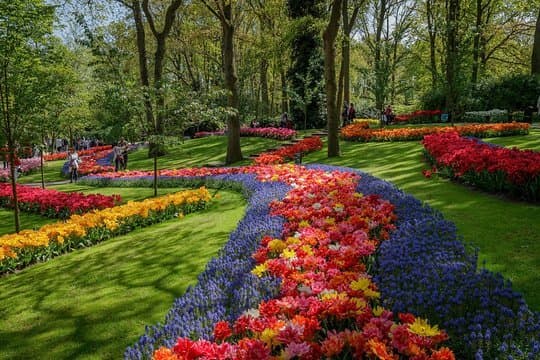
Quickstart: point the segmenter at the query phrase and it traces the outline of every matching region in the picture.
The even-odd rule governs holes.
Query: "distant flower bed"
[[[399,114],[394,117],[394,122],[401,123],[422,123],[437,122],[439,121],[439,117],[443,112],[440,110],[418,110],[411,113],[405,114]]]
[[[312,137],[306,138],[293,145],[287,146],[277,150],[263,153],[254,160],[255,164],[259,165],[272,164],[280,164],[285,162],[285,161],[294,159],[295,155],[299,153],[304,154],[322,149],[323,142],[319,137],[316,136]]]
[[[451,131],[457,132],[462,135],[479,137],[502,136],[519,135],[528,134],[530,124],[526,123],[514,123],[482,124],[476,124],[453,126],[442,126],[408,128],[394,128],[366,129],[356,124],[349,125],[341,129],[341,136],[344,140],[365,142],[374,141],[400,141],[421,140],[426,135]]]
[[[240,135],[247,137],[261,137],[274,139],[281,140],[288,140],[293,138],[296,136],[296,132],[294,129],[282,128],[269,127],[263,128],[254,128],[244,127],[240,129]]]
[[[354,125],[359,128],[369,129],[372,126],[378,126],[380,123],[380,121],[375,119],[355,119],[353,122]]]
[[[31,158],[27,158],[19,159],[20,164],[16,167],[19,172],[19,175],[24,174],[28,174],[38,170],[41,165],[41,161],[40,157],[33,157]],[[0,182],[7,182],[11,178],[9,165],[7,168],[0,169]]]
[[[274,139],[281,140],[286,140],[294,138],[296,135],[296,131],[292,129],[271,127],[259,128],[242,127],[240,130],[240,136],[247,137],[261,137]],[[221,136],[225,134],[224,129],[219,131],[209,132],[199,132],[195,133],[194,137],[199,138],[211,136]]]
[[[115,207],[92,211],[82,215],[72,215],[68,220],[42,226],[39,230],[24,230],[19,233],[0,236],[0,274],[14,271],[39,261],[43,261],[60,254],[78,248],[90,246],[96,243],[117,235],[126,233],[135,229],[188,213],[202,208],[210,198],[209,192],[204,188],[196,190],[190,190],[137,202],[131,202]]]
[[[416,351],[425,351],[431,337],[443,332],[419,318],[426,318],[444,328],[450,337],[447,343],[458,359],[537,358],[540,353],[540,319],[502,277],[478,268],[477,257],[465,249],[454,226],[433,209],[385,182],[352,169],[318,165],[309,166],[329,173],[309,172],[298,166],[281,165],[274,167],[253,167],[214,169],[191,169],[183,172],[188,178],[165,177],[161,180],[178,186],[184,180],[241,182],[250,196],[247,213],[217,259],[211,261],[199,278],[199,282],[176,301],[162,324],[148,327],[138,342],[126,350],[124,357],[130,359],[172,359],[191,358],[189,354],[212,354],[217,358],[265,359],[270,357],[297,358],[346,358],[355,351],[377,358],[415,358]],[[377,194],[392,204],[397,218],[388,240],[382,241],[374,259],[369,261],[374,277],[353,271],[350,278],[337,266],[349,264],[348,247],[357,252],[367,248],[351,244],[364,238],[365,230],[355,234],[355,227],[368,225],[368,239],[375,234],[385,235],[374,229],[385,223],[378,215],[385,212],[385,203],[370,194]],[[348,321],[346,316],[363,302],[347,303],[349,291],[369,298],[365,306],[372,309]],[[98,178],[104,185],[123,184],[129,179],[135,186],[148,186],[150,179],[142,175],[125,178]],[[373,200],[374,211],[355,219],[355,201]],[[346,201],[351,173],[361,175],[355,191],[362,194]],[[439,349],[420,359],[453,359],[454,355],[447,349]],[[340,190],[318,191],[326,184],[341,184]],[[324,314],[331,316],[325,321],[312,321],[311,315]],[[319,346],[305,340],[315,331]],[[283,279],[268,277],[270,273],[283,273]],[[352,228],[341,225],[341,220],[354,224]],[[320,254],[329,255],[324,261],[317,261]],[[363,320],[368,324],[356,330]],[[356,262],[350,268],[363,265]],[[379,302],[387,311],[376,306]],[[250,260],[249,253],[257,254]],[[338,172],[350,173],[346,177]],[[376,332],[376,339],[369,339]],[[280,222],[281,217],[289,222]]]
[[[49,189],[44,189],[21,185],[17,185],[17,196],[20,209],[27,212],[36,213],[47,217],[64,219],[74,214],[81,214],[94,209],[102,209],[112,207],[121,202],[121,197],[118,195],[108,196],[97,194],[93,194],[85,195],[81,193],[67,193]],[[13,198],[11,184],[0,184],[0,207],[9,208],[13,208]]]
[[[424,137],[423,143],[427,160],[436,168],[439,174],[473,185],[487,191],[507,193],[533,201],[540,201],[540,152],[529,150],[510,149],[491,145],[475,139],[463,138],[457,132],[440,133]]]
[[[79,154],[81,162],[80,162],[78,171],[79,175],[86,175],[105,172],[110,172],[114,171],[115,167],[111,165],[112,159],[112,151],[109,149],[104,150],[88,154],[82,155]],[[63,176],[69,176],[69,163],[70,162],[66,161],[63,166],[62,171]]]
[[[112,146],[110,145],[105,145],[103,146],[98,146],[90,148],[91,149],[77,151],[80,157],[81,156],[89,155],[93,154],[107,150],[112,150]],[[44,160],[49,161],[64,160],[67,158],[68,154],[67,152],[56,152],[58,153],[45,154],[44,156]]]
[[[221,136],[225,134],[225,132],[224,130],[220,130],[218,131],[205,131],[197,132],[194,134],[194,138],[200,138],[212,136]]]

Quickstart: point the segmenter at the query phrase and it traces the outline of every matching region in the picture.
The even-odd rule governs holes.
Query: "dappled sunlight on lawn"
[[[18,274],[1,279],[0,286],[0,358],[21,359],[34,358],[36,353],[46,354],[50,358],[77,358],[87,356],[102,359],[120,359],[126,347],[137,339],[146,324],[162,321],[173,300],[184,292],[189,284],[194,284],[209,260],[223,245],[243,214],[241,195],[222,191],[221,207],[214,203],[209,210],[187,215],[181,220],[176,219],[133,232],[127,235],[111,239],[85,250],[76,251],[26,269]],[[111,343],[111,337],[118,340]]]

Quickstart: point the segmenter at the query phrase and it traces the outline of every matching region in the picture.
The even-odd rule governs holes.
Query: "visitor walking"
[[[345,101],[341,115],[342,125],[343,126],[345,126],[349,124],[348,117],[348,107],[346,102]]]
[[[348,118],[348,123],[351,125],[356,117],[356,111],[353,103],[351,103],[348,109],[348,114],[347,112]]]
[[[68,156],[67,159],[69,168],[70,176],[70,183],[76,182],[78,179],[78,171],[81,160],[78,155],[78,153],[73,149],[75,148],[70,148],[68,152]]]
[[[116,172],[124,168],[124,161],[123,150],[121,145],[119,141],[113,149],[113,160],[115,167],[115,172]]]

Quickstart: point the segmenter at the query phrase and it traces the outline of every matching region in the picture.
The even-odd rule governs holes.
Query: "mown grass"
[[[135,342],[144,331],[144,326],[162,321],[174,298],[180,296],[190,284],[194,284],[199,273],[224,244],[244,212],[245,202],[239,194],[228,191],[220,191],[221,199],[213,202],[207,210],[189,215],[180,220],[176,219],[109,240],[94,247],[74,252],[28,268],[17,274],[0,278],[0,359],[120,359],[127,346]]]
[[[511,200],[502,196],[488,194],[445,179],[435,177],[427,180],[422,174],[422,170],[428,168],[422,157],[422,146],[419,141],[409,142],[366,143],[341,142],[342,157],[327,159],[325,150],[308,155],[304,158],[304,162],[313,163],[322,163],[353,167],[394,183],[400,188],[442,212],[445,218],[455,223],[465,242],[478,247],[480,260],[487,269],[501,273],[513,283],[514,289],[522,293],[530,306],[536,310],[540,310],[540,244],[540,205]],[[488,139],[488,141],[507,146],[513,146],[540,151],[540,130],[532,130],[530,135]]]
[[[227,146],[227,138],[224,136],[214,136],[205,138],[187,140],[173,147],[168,148],[168,154],[158,159],[158,169],[166,169],[188,167],[198,167],[213,164],[224,163]],[[241,144],[243,156],[247,157],[252,154],[257,154],[274,147],[280,144],[280,141],[263,138],[253,138],[241,137]],[[134,170],[139,169],[149,170],[153,169],[153,159],[148,158],[148,149],[142,149],[129,154],[128,169]]]
[[[39,216],[34,214],[20,213],[20,225],[21,229],[36,229],[48,223],[52,223],[58,221],[57,219],[50,219]],[[0,209],[0,236],[7,234],[14,233],[15,231],[15,222],[14,215],[13,211],[5,209]]]
[[[53,182],[65,180],[61,173],[62,167],[65,161],[63,160],[58,160],[56,161],[45,162],[43,167],[44,179],[45,182]],[[23,184],[34,183],[41,183],[41,173],[38,168],[36,171],[30,174],[24,175],[19,178],[18,182]]]

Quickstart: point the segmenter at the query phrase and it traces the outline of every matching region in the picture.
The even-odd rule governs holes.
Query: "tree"
[[[320,88],[324,77],[324,69],[321,45],[320,34],[317,24],[322,17],[322,3],[318,0],[288,0],[287,5],[292,24],[290,47],[291,47],[291,64],[288,73],[290,87],[289,92],[293,95],[290,106],[291,116],[295,123],[305,122],[307,126],[312,128],[322,126],[326,123],[321,116],[322,112],[322,94],[316,93],[308,98],[307,93]]]
[[[165,8],[162,19],[158,19],[153,8],[148,0],[134,0],[130,1],[124,0],[116,0],[132,11],[136,34],[136,39],[138,55],[140,80],[143,91],[143,100],[147,124],[153,136],[159,136],[163,135],[163,125],[165,106],[164,70],[167,46],[167,40],[171,31],[178,10],[184,1],[180,0],[171,0]],[[155,50],[152,62],[148,57],[145,22],[145,19],[155,42]],[[164,149],[158,144],[150,143],[149,154],[155,159],[164,153]],[[150,76],[150,67],[153,66],[153,77]],[[158,28],[158,23],[162,23],[162,29]],[[162,4],[155,6],[160,10]],[[155,103],[151,100],[155,98]]]
[[[536,22],[533,47],[531,63],[531,73],[534,75],[540,76],[540,9],[538,15]]]
[[[353,8],[351,16],[349,18],[349,0],[342,0],[342,19],[343,23],[342,27],[343,31],[343,35],[341,51],[341,62],[338,86],[337,101],[338,110],[342,103],[349,104],[350,102],[350,56],[351,34],[355,24],[360,8],[364,4],[365,0],[353,1]]]
[[[342,5],[342,0],[333,0],[331,6],[331,12],[329,21],[323,33],[324,63],[324,67],[327,111],[328,127],[328,157],[340,156],[339,141],[339,125],[340,121],[339,112],[340,108],[337,103],[337,90],[336,81],[335,60],[336,56],[335,51],[335,43],[339,28]]]
[[[15,162],[17,145],[23,138],[25,129],[33,119],[32,115],[34,110],[40,108],[40,101],[44,96],[43,90],[39,85],[40,80],[36,73],[40,71],[40,63],[41,49],[39,45],[52,30],[53,9],[45,4],[40,0],[21,0],[12,2],[0,1],[0,81],[1,129],[8,146],[9,152],[11,181],[14,205],[15,231],[20,232],[19,211],[16,184],[16,173]]]
[[[227,126],[228,130],[227,134],[228,138],[227,146],[226,163],[229,164],[239,161],[243,159],[240,143],[240,123],[238,111],[239,102],[237,82],[238,78],[236,72],[235,55],[234,38],[235,30],[238,25],[239,17],[237,13],[239,5],[233,6],[233,0],[200,0],[214,16],[219,20],[222,31],[222,66],[225,83],[225,87],[228,91],[228,107],[235,111],[228,116]]]
[[[459,58],[461,54],[459,50],[460,44],[459,32],[460,10],[460,0],[445,0],[446,8],[446,56],[445,60],[446,70],[446,84],[445,88],[446,104],[446,108],[450,116],[452,123],[456,114],[459,93],[458,92],[458,80],[460,68],[460,63]]]

